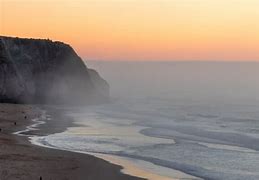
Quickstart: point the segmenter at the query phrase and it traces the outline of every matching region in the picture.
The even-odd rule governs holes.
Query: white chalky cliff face
[[[58,104],[62,103],[79,104],[90,104],[103,102],[108,100],[109,96],[109,86],[107,82],[99,76],[99,74],[94,70],[88,69],[81,59],[70,46],[61,42],[54,42],[50,40],[27,39],[6,37],[0,36],[0,102],[31,103],[51,103]]]

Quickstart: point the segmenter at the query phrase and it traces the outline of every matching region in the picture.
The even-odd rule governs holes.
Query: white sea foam
[[[13,134],[23,136],[31,136],[29,135],[24,134],[27,132],[38,130],[38,127],[41,125],[45,124],[46,122],[44,121],[49,120],[50,120],[50,117],[48,116],[46,111],[42,110],[40,117],[36,118],[35,118],[31,120],[33,123],[29,125],[23,130],[18,131],[13,133]]]

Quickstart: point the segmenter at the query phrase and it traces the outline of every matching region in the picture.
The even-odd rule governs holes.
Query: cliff
[[[92,104],[107,101],[109,97],[109,86],[106,81],[102,79],[96,71],[88,69],[81,59],[70,46],[61,42],[54,42],[49,40],[27,39],[6,37],[0,36],[0,102],[20,103],[61,104]]]

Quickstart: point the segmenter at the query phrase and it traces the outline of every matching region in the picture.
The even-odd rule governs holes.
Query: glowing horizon
[[[253,0],[220,0],[216,1],[208,0],[72,0],[0,0],[0,35],[49,39],[62,41],[71,44],[82,58],[92,60],[157,60],[169,61],[171,60],[184,61],[198,60],[229,61],[259,61],[259,13],[258,9],[259,5],[259,1]]]

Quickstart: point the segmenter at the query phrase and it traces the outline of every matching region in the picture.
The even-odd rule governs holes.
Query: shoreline
[[[38,138],[42,137],[37,135],[31,136],[31,133],[30,135],[26,135],[32,145],[40,146],[41,147],[70,152],[74,153],[85,154],[104,160],[114,165],[117,165],[121,167],[120,173],[127,175],[132,176],[139,178],[142,178],[152,180],[178,180],[178,178],[171,178],[153,173],[149,171],[142,168],[138,167],[131,162],[121,157],[113,155],[84,152],[80,152],[67,150],[65,149],[61,149],[43,144],[35,141],[34,138]],[[37,125],[41,126],[41,125],[50,123],[53,119],[49,121],[46,119],[48,121],[33,121],[36,123],[27,127],[27,129],[34,131],[34,130],[39,131],[41,131],[37,129]],[[68,127],[76,127],[76,126],[73,122],[73,120],[71,120],[72,124]],[[26,130],[22,131],[19,132],[29,132]],[[71,118],[67,117],[65,117],[69,119]],[[53,109],[50,110],[53,112]],[[32,128],[36,127],[36,129]],[[57,133],[59,132],[54,132]]]
[[[43,144],[38,142],[32,137],[31,139],[30,137],[30,142],[34,145],[42,147],[47,148],[64,151],[81,154],[84,154],[92,156],[106,161],[114,165],[117,165],[121,167],[120,172],[123,174],[145,179],[152,180],[179,180],[183,178],[175,178],[167,177],[166,176],[153,173],[150,171],[143,168],[139,167],[129,160],[127,160],[131,158],[126,158],[114,155],[105,154],[97,153],[86,152],[78,151],[73,151],[64,149],[60,149],[56,147]],[[183,174],[185,174],[181,172],[176,170],[171,169],[173,170],[172,171],[178,172],[178,175]],[[152,163],[141,160],[137,160],[139,161],[143,161],[143,162],[152,164]],[[185,179],[192,179],[190,178],[184,178]],[[189,175],[185,175],[187,176],[189,177]]]
[[[41,127],[39,131],[35,129],[36,128],[32,123],[32,119],[39,118],[42,112],[40,107],[28,105],[6,104],[0,104],[0,150],[0,179],[6,180],[19,179],[23,180],[34,179],[39,179],[72,180],[91,179],[99,180],[107,178],[117,180],[117,179],[128,180],[137,180],[144,179],[121,173],[122,167],[91,155],[77,153],[47,148],[34,145],[29,142],[27,135],[45,135],[60,131],[65,129],[70,126],[65,126],[66,122],[60,126],[60,122],[64,122],[67,121],[67,125],[73,122],[67,120],[63,121],[63,119],[47,121],[45,124],[41,124]],[[25,136],[18,136],[13,133],[22,131]],[[31,132],[23,131],[28,127],[34,127]]]
[[[120,172],[123,174],[133,176],[138,178],[142,178],[150,180],[180,180],[180,178],[172,178],[161,175],[156,174],[142,168],[140,168],[130,161],[126,159],[130,159],[129,158],[125,158],[114,155],[105,154],[97,153],[85,152],[77,151],[73,151],[64,149],[60,149],[56,147],[50,146],[40,143],[39,143],[32,137],[31,139],[30,137],[30,142],[34,145],[46,148],[64,151],[80,154],[84,154],[92,156],[106,161],[114,165],[117,165],[121,167]],[[181,173],[183,172],[178,171]],[[141,161],[143,160],[138,160]]]
[[[91,152],[79,151],[74,151],[72,150],[59,148],[48,144],[48,143],[41,142],[40,138],[43,136],[35,136],[37,137],[32,137],[30,138],[30,142],[34,145],[41,146],[41,147],[53,149],[77,153],[90,155],[95,157],[109,162],[112,164],[122,167],[123,168],[119,171],[123,174],[145,179],[156,180],[156,179],[163,180],[167,180],[194,179],[198,179],[198,178],[178,170],[168,168],[153,164],[154,163],[143,160],[120,156],[109,154],[95,153]],[[83,125],[78,125],[74,123],[74,119],[71,119],[71,116],[66,116],[62,115],[63,118],[66,118],[70,119],[70,123],[65,130],[59,132],[63,132],[72,127],[79,127]],[[157,173],[160,171],[154,171],[154,169],[158,169],[158,168],[163,170],[163,173]],[[43,124],[47,124],[52,122],[54,121],[47,121],[47,123],[43,123]],[[64,112],[64,108],[60,108],[61,112]],[[58,117],[54,118],[57,119],[63,119],[59,117]],[[146,167],[147,166],[142,167],[141,165],[149,165]],[[54,132],[53,134],[60,133],[58,132]],[[50,112],[53,112],[53,109],[51,109]],[[136,159],[138,162],[137,164],[135,161]],[[54,113],[55,116],[58,113]],[[67,110],[71,110],[70,108]],[[58,107],[53,107],[56,108]],[[138,163],[141,162],[140,164]]]
[[[149,180],[179,180],[181,179],[173,178],[172,178],[156,174],[141,168],[139,168],[133,164],[129,161],[124,159],[117,156],[102,154],[93,153],[89,153],[89,154],[94,156],[105,160],[113,164],[119,165],[123,167],[124,168],[120,171],[123,173],[129,175],[131,175],[142,178],[145,178]]]

